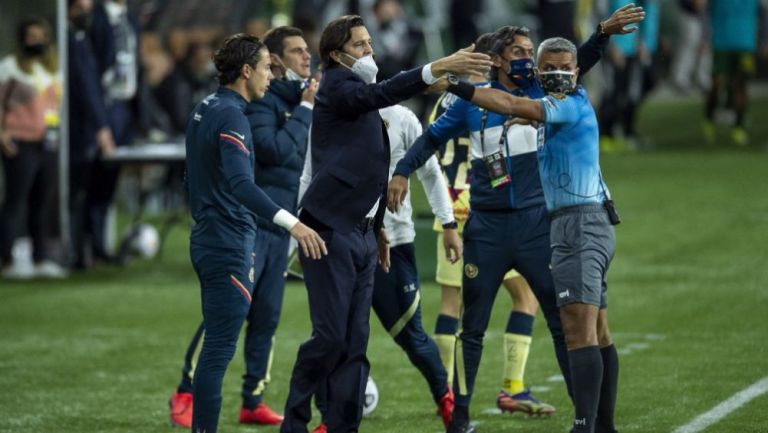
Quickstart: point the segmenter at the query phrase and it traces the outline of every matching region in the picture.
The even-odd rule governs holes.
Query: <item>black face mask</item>
[[[32,57],[36,57],[41,56],[46,53],[47,49],[48,49],[48,45],[44,43],[34,44],[24,45],[22,48],[22,52],[27,56]]]
[[[562,94],[570,94],[575,90],[576,84],[576,76],[574,72],[557,70],[555,71],[539,72],[539,80],[542,86],[547,93]]]
[[[76,29],[86,31],[91,27],[92,21],[92,15],[89,13],[84,13],[71,18],[71,21]]]

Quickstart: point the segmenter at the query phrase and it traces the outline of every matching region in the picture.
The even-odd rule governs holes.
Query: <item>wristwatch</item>
[[[450,73],[449,72],[446,76],[447,80],[450,85],[457,85],[461,82],[460,81],[459,77],[454,74]]]
[[[605,31],[605,27],[603,22],[599,22],[597,26],[597,33],[598,37],[605,38],[609,37],[609,36]]]
[[[442,228],[445,230],[452,229],[456,229],[458,228],[458,224],[456,221],[452,221],[452,222],[444,224],[442,224]]]

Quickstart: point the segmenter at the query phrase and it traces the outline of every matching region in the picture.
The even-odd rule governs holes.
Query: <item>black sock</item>
[[[452,417],[452,418],[457,421],[468,421],[469,417],[468,406],[455,405],[453,412]]]
[[[601,354],[598,346],[590,346],[568,351],[570,366],[575,416],[572,433],[593,433],[597,410],[603,373],[603,366]]]
[[[596,430],[597,433],[615,433],[614,415],[618,384],[619,368],[619,364],[618,355],[614,344],[600,349],[603,365],[603,376],[597,413]]]

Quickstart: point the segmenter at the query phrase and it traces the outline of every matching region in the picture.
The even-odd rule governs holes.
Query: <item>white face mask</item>
[[[355,61],[351,68],[347,67],[366,83],[371,84],[376,82],[376,76],[378,72],[378,68],[372,55],[368,55],[357,59],[346,53],[342,53],[349,57],[355,60]]]
[[[306,78],[303,77],[293,70],[287,67],[282,60],[278,57],[277,59],[284,71],[284,75],[286,80],[294,81],[298,81],[305,82]]]
[[[295,81],[304,81],[306,80],[293,70],[289,68],[286,68],[285,74],[285,78],[288,80]]]

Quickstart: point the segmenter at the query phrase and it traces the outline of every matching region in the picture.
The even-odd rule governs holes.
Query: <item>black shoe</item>
[[[463,419],[458,419],[454,418],[448,428],[446,433],[475,433],[476,431],[475,427],[469,423],[469,420]]]

